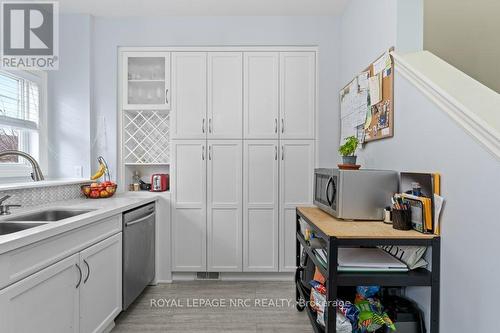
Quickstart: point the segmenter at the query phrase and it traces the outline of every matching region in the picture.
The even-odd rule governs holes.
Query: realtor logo
[[[28,1],[15,2],[11,1],[5,1],[1,3],[1,40],[2,48],[0,66],[7,69],[41,69],[48,70],[57,69],[58,63],[58,2]]]

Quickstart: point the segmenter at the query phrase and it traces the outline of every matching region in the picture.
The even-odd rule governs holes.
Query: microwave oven
[[[322,168],[315,169],[314,178],[314,204],[324,211],[331,215],[340,219],[355,220],[383,220],[385,207],[390,206],[393,194],[398,192],[399,179],[397,171],[361,169],[363,170],[342,170],[334,168]]]

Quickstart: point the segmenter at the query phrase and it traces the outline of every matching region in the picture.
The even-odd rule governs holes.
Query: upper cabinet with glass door
[[[134,110],[170,110],[170,52],[123,52],[123,80],[124,84],[123,95],[123,109]]]

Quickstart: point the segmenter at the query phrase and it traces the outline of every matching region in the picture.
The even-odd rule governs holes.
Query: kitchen
[[[314,224],[314,218],[297,207],[320,207],[330,215],[349,220],[384,220],[383,211],[399,188],[394,174],[372,187],[384,188],[384,202],[377,202],[377,217],[362,215],[362,196],[354,194],[354,209],[339,205],[344,211],[333,209],[332,198],[351,195],[349,189],[365,187],[371,176],[361,186],[362,172],[369,169],[396,170],[399,181],[403,172],[442,172],[447,203],[443,215],[441,260],[452,262],[456,252],[444,240],[453,229],[447,219],[465,213],[451,184],[458,183],[458,170],[442,161],[420,162],[417,153],[402,152],[399,159],[392,153],[401,142],[413,148],[418,146],[406,138],[415,119],[400,110],[414,109],[419,97],[413,92],[405,99],[408,84],[400,77],[398,55],[422,50],[422,23],[401,25],[423,2],[383,0],[378,7],[362,1],[313,1],[306,7],[299,1],[282,2],[244,1],[237,7],[221,0],[200,3],[168,1],[87,1],[65,0],[53,3],[55,63],[43,62],[40,69],[0,68],[0,332],[218,332],[224,330],[243,332],[330,331],[329,320],[322,322],[317,309],[312,322],[301,303],[311,301],[309,293],[305,298],[295,286],[307,265],[300,261],[311,239],[297,237],[301,221]],[[390,55],[394,80],[394,136],[355,147],[361,169],[350,185],[334,183],[332,173],[323,174],[325,182],[320,185],[321,169],[333,169],[343,162],[338,148],[344,143],[340,92],[349,80],[382,54]],[[416,302],[426,329],[431,332],[461,330],[450,321],[450,312],[452,275],[444,265],[435,269],[434,251],[427,250],[429,273],[396,284],[400,293]],[[485,183],[499,166],[458,132],[463,144],[489,166],[479,182]],[[380,16],[390,13],[394,18],[375,26],[361,23],[370,12]],[[421,124],[431,139],[452,120],[437,116],[436,129]],[[358,34],[373,31],[373,44],[361,42]],[[35,30],[31,33],[43,43],[46,35]],[[429,279],[438,271],[434,290]],[[425,235],[412,242],[428,244]],[[7,53],[1,59],[21,59]],[[446,150],[439,146],[432,154]]]

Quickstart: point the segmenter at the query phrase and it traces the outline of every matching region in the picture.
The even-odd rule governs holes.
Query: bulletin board
[[[349,136],[356,136],[361,143],[368,142],[390,137],[394,136],[394,62],[390,53],[395,48],[391,48],[372,63],[340,91],[341,138],[341,143]]]

